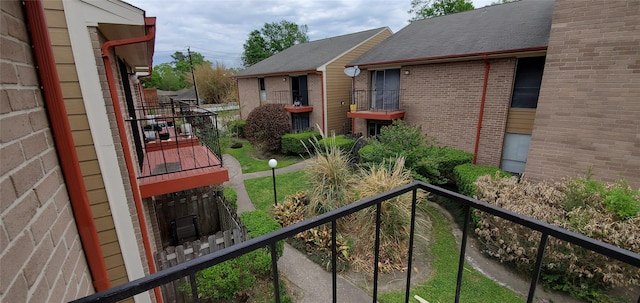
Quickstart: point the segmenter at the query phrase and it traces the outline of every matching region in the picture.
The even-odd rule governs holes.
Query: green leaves
[[[468,0],[411,0],[411,9],[407,12],[414,16],[408,21],[414,21],[418,20],[460,12],[474,9],[473,3]]]
[[[289,21],[283,20],[279,22],[265,23],[262,29],[251,31],[248,38],[243,46],[244,50],[242,57],[243,65],[247,67],[259,62],[275,54],[296,44],[308,42],[307,29],[307,25],[298,25]]]

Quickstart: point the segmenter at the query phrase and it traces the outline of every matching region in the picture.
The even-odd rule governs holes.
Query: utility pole
[[[193,83],[194,83],[194,87],[196,100],[197,105],[200,106],[200,100],[198,95],[198,91],[194,71],[193,63],[190,50],[190,47],[188,47],[188,53],[190,64],[191,71]]]

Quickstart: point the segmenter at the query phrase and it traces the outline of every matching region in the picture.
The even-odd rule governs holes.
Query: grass
[[[244,181],[247,191],[252,202],[257,210],[269,211],[270,206],[274,203],[274,199],[272,177],[268,176],[269,177],[264,177],[248,179]],[[304,170],[280,175],[276,174],[276,188],[278,201],[283,201],[285,197],[299,191],[308,189],[308,179]]]
[[[253,147],[251,143],[246,140],[238,139],[233,139],[242,143],[244,147],[235,149],[227,148],[223,152],[231,155],[238,160],[242,167],[242,172],[247,173],[271,170],[268,164],[268,159],[260,159],[258,156],[258,151]],[[279,155],[273,155],[272,158],[276,159],[278,162],[277,168],[285,167],[299,162],[303,160],[301,157],[294,157]]]
[[[418,295],[431,303],[446,302],[453,302],[455,295],[459,251],[448,220],[436,208],[429,206],[426,211],[433,223],[433,238],[431,252],[433,272],[431,277],[423,284],[413,287],[411,297]],[[473,303],[478,302],[525,302],[519,296],[507,288],[503,287],[476,271],[466,263],[462,283],[460,301]],[[380,302],[404,302],[404,291],[388,293],[380,295]]]

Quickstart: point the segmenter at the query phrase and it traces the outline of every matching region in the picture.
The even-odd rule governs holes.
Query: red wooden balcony
[[[165,108],[147,108],[138,111],[139,118],[130,120],[136,146],[140,168],[139,183],[140,190],[143,197],[150,197],[224,182],[229,180],[228,171],[222,164],[218,135],[216,114],[194,107],[181,107],[177,108],[169,106]]]

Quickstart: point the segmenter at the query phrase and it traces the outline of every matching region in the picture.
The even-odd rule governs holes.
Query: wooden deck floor
[[[405,116],[405,111],[358,111],[354,112],[348,112],[346,117],[353,118],[359,118],[377,120],[392,120],[401,119]]]
[[[151,151],[146,153],[139,184],[142,196],[147,197],[169,193],[228,181],[228,172],[226,168],[222,167],[220,162],[216,156],[205,146],[197,145],[190,145],[190,146]]]

